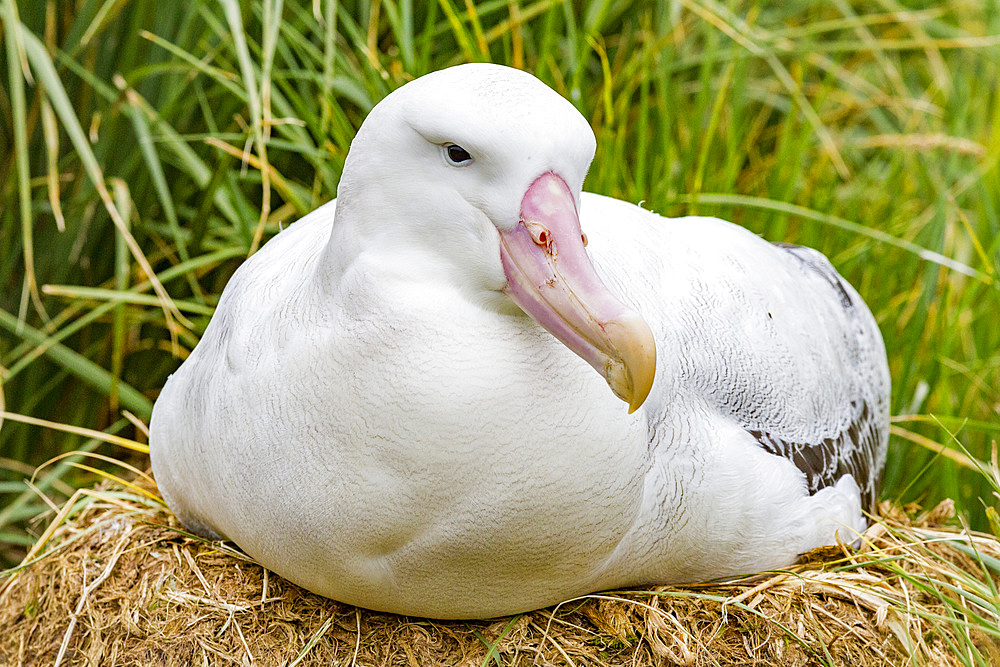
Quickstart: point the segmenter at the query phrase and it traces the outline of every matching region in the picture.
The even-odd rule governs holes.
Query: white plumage
[[[352,146],[337,197],[280,234],[236,271],[200,344],[167,383],[153,412],[150,443],[154,472],[165,498],[182,522],[197,533],[231,539],[266,567],[315,592],[372,609],[443,618],[487,617],[529,610],[596,590],[641,584],[692,581],[786,566],[809,548],[855,538],[874,499],[888,436],[888,374],[881,334],[861,299],[817,251],[773,245],[732,224],[709,218],[666,219],[618,200],[579,192],[594,149],[593,133],[571,105],[528,74],[497,66],[469,64],[425,76],[390,95],[369,115]],[[514,287],[510,259],[567,273],[570,308],[587,343],[561,332],[567,318],[534,304]],[[575,209],[602,287],[576,286]],[[526,281],[535,294],[555,293],[554,281]],[[621,324],[637,347],[628,352],[612,330]],[[451,146],[461,146],[472,159],[455,162]],[[642,319],[656,343],[643,348]],[[618,315],[597,318],[605,299]],[[642,374],[653,380],[644,404]]]

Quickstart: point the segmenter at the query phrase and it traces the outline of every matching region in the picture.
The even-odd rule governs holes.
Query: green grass
[[[285,225],[333,196],[353,133],[373,104],[395,87],[428,71],[469,60],[491,60],[531,70],[578,106],[598,134],[598,152],[585,186],[669,215],[702,214],[728,218],[768,238],[812,246],[826,253],[869,303],[885,337],[893,380],[893,434],[883,496],[930,505],[950,496],[974,527],[997,530],[994,488],[975,466],[988,460],[1000,430],[1000,98],[1000,2],[972,0],[942,4],[889,0],[838,0],[830,3],[685,0],[655,2],[457,2],[274,0],[172,3],[152,0],[0,0],[0,377],[7,411],[139,437],[121,410],[147,418],[157,390],[198,339],[226,281],[243,258]],[[16,558],[35,530],[24,520],[46,507],[40,497],[20,483],[25,470],[69,450],[98,448],[98,441],[7,420],[0,432],[0,560]],[[84,473],[63,465],[42,489],[58,503]]]

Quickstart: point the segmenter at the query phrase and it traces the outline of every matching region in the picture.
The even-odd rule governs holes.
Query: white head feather
[[[429,74],[401,87],[382,100],[366,118],[351,146],[340,185],[332,249],[341,268],[365,251],[396,255],[398,260],[384,265],[407,266],[408,279],[446,280],[464,290],[500,290],[506,282],[500,262],[498,230],[510,229],[518,222],[522,197],[533,180],[549,170],[559,174],[573,191],[578,204],[584,178],[597,146],[591,127],[574,106],[528,72],[490,64],[466,64]],[[473,158],[469,164],[455,166],[446,159],[447,145],[462,146]]]

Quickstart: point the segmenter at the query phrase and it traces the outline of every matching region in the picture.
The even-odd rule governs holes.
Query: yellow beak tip
[[[628,413],[631,414],[635,413],[644,403],[648,395],[649,390],[647,387],[646,391],[640,394],[636,394],[629,403],[629,408]]]

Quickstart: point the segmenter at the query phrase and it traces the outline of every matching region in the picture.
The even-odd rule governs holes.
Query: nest
[[[1000,544],[995,538],[944,525],[953,512],[947,503],[921,516],[883,504],[884,518],[869,528],[860,551],[844,547],[813,552],[794,568],[735,583],[593,594],[547,609],[488,621],[435,621],[367,611],[314,595],[268,572],[228,544],[205,541],[185,533],[151,488],[106,485],[78,492],[55,517],[21,566],[0,576],[0,664],[9,665],[537,665],[827,665],[962,664],[953,656],[977,651],[989,664],[1000,664],[1000,639],[963,619],[985,615],[975,602],[976,585],[995,592]]]

